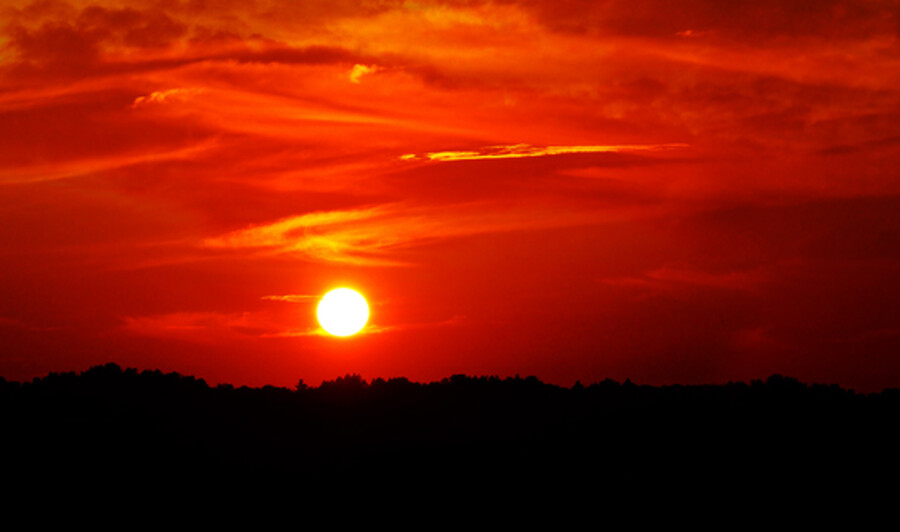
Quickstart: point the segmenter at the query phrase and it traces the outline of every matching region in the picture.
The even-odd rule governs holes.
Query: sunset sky
[[[611,378],[649,384],[712,383],[763,378],[776,373],[868,391],[900,386],[900,2],[889,0],[721,0],[289,1],[250,0],[38,1],[3,0],[0,10],[0,376],[19,380],[106,363],[191,374],[213,383],[294,386],[300,378],[312,385],[348,373],[429,381],[455,374],[526,376],[566,386]],[[368,298],[372,317],[362,333],[348,338],[329,337],[316,324],[315,305],[326,290],[352,286]]]

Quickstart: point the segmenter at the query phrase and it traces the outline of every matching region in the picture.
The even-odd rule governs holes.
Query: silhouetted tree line
[[[808,384],[776,374],[763,381],[696,386],[649,386],[610,380],[568,388],[544,383],[534,377],[475,377],[457,374],[437,382],[419,383],[403,378],[364,380],[358,375],[346,375],[312,388],[300,380],[295,388],[210,386],[201,379],[158,371],[140,371],[107,364],[79,373],[55,373],[23,383],[0,380],[0,417],[3,429],[2,446],[8,472],[100,472],[107,475],[241,475],[332,474],[343,471],[416,475],[427,471],[454,474],[489,471],[518,478],[571,479],[573,475],[637,475],[650,472],[677,475],[714,475],[787,468],[799,474],[893,468],[898,441],[894,434],[900,412],[900,389],[865,395],[833,385]]]

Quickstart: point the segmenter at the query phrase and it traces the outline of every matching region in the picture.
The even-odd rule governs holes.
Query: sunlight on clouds
[[[465,316],[457,315],[449,319],[440,321],[402,323],[391,325],[381,325],[374,323],[370,323],[357,333],[357,335],[364,335],[390,333],[433,328],[442,327],[455,327],[465,324],[467,319]],[[320,327],[311,327],[306,329],[300,328],[293,328],[282,331],[271,333],[265,333],[260,336],[263,338],[291,338],[317,336],[324,337],[329,337],[333,336]]]
[[[265,76],[266,83],[296,84],[305,90],[285,89],[276,93],[254,86],[241,86],[212,79],[202,91],[203,98],[189,97],[200,92],[196,89],[186,92],[165,91],[138,98],[133,106],[151,112],[148,103],[179,102],[177,106],[154,106],[153,112],[173,120],[198,120],[208,127],[225,131],[286,140],[297,139],[322,145],[345,145],[349,126],[364,128],[380,127],[391,131],[441,129],[440,125],[429,124],[415,117],[398,119],[393,112],[368,108],[361,103],[348,104],[341,98],[347,96],[335,87],[336,75],[346,80],[346,69],[337,66],[319,67],[297,67],[281,73],[275,67],[259,73],[255,65],[228,64],[216,65],[215,77]],[[202,82],[202,76],[212,76],[209,72],[201,70],[182,74],[186,81]]]
[[[290,329],[282,331],[261,334],[260,338],[289,338],[312,337],[333,337],[329,333],[320,327],[312,327],[305,329]],[[363,335],[370,332],[367,325],[353,336]]]
[[[568,154],[599,153],[672,150],[687,148],[687,144],[672,143],[671,144],[637,145],[579,146],[548,146],[542,147],[523,144],[500,146],[490,146],[477,151],[447,151],[426,153],[422,155],[408,154],[401,156],[402,160],[425,159],[439,161],[449,161],[516,158],[535,157]]]
[[[295,254],[322,261],[363,265],[399,266],[408,264],[388,257],[390,251],[439,240],[477,234],[584,224],[602,220],[602,215],[591,211],[545,205],[511,205],[474,202],[439,206],[412,206],[401,204],[390,204],[352,210],[311,213],[237,231],[204,240],[202,246],[214,249],[245,249],[262,248],[275,254]]]
[[[270,224],[233,232],[221,237],[204,240],[204,246],[217,248],[278,247],[282,248],[291,245],[294,241],[294,233],[303,232],[304,236],[309,229],[371,218],[377,216],[379,211],[383,207],[372,207],[374,208],[344,211],[316,212],[293,217]]]
[[[491,56],[509,65],[511,56],[520,56],[524,47],[540,48],[542,30],[529,11],[514,5],[501,5],[490,2],[469,6],[450,6],[424,2],[413,6],[407,3],[400,9],[386,10],[380,14],[366,19],[348,18],[336,21],[329,27],[348,47],[378,54],[401,54],[443,60],[461,60],[467,63],[498,64]]]
[[[264,296],[260,299],[267,300],[294,303],[305,302],[318,300],[322,296],[314,295],[288,294],[286,295],[272,295]]]
[[[349,78],[351,82],[357,84],[361,83],[361,78],[366,75],[373,73],[380,69],[376,66],[369,66],[360,64],[356,64],[351,70],[349,74]]]
[[[163,91],[157,91],[153,92],[147,96],[142,96],[135,99],[132,107],[156,103],[164,103],[173,99],[183,99],[203,93],[205,89],[199,88],[176,88]]]

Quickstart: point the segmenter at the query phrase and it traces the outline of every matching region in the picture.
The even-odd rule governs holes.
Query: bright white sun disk
[[[364,297],[354,290],[347,288],[338,288],[327,293],[320,301],[317,308],[317,317],[320,324],[325,331],[334,336],[349,336],[357,333],[366,325],[369,315],[369,307]]]

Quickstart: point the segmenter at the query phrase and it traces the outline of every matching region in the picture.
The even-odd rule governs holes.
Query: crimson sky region
[[[725,382],[782,374],[869,391],[900,385],[900,93],[900,5],[886,1],[542,1],[78,2],[12,0],[0,10],[0,375],[16,380],[108,362],[193,374],[214,383],[294,385],[356,372],[367,378],[401,376],[428,382],[453,374],[532,375],[563,386],[609,378],[654,384]],[[323,336],[314,318],[317,298],[336,286],[352,286],[368,297],[372,316],[363,334],[342,340]]]

